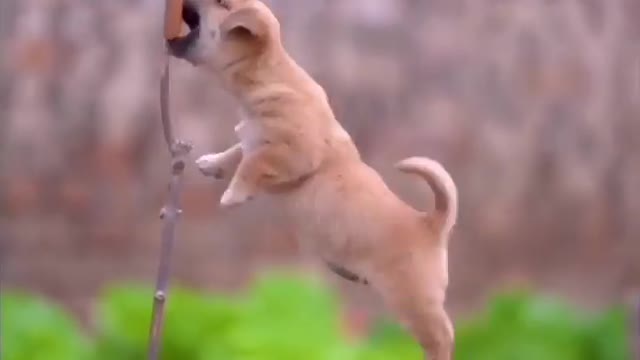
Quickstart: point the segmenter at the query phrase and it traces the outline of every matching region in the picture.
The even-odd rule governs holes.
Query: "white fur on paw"
[[[240,204],[248,199],[248,196],[244,195],[240,195],[236,193],[231,189],[227,189],[223,194],[220,201],[220,205],[223,207],[230,207],[234,205]]]
[[[221,154],[217,153],[213,153],[215,154],[207,154],[200,157],[196,160],[196,163],[200,170],[207,170],[217,166]]]
[[[201,172],[205,175],[213,176],[217,178],[224,178],[223,169],[219,165],[222,154],[218,153],[210,154],[204,155],[199,158],[195,161],[197,166]]]

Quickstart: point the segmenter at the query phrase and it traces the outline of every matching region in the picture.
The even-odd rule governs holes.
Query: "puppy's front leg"
[[[207,176],[211,176],[217,179],[223,179],[229,177],[238,166],[243,157],[241,144],[238,143],[223,152],[204,155],[197,159],[196,163],[201,173]]]
[[[223,194],[220,202],[221,206],[226,207],[239,204],[251,199],[259,192],[268,188],[282,183],[286,181],[286,165],[285,158],[286,154],[281,147],[277,146],[263,146],[248,154],[244,155],[227,189]]]

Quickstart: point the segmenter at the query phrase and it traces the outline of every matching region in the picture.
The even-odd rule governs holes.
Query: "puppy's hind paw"
[[[197,166],[202,174],[206,176],[210,176],[216,179],[224,179],[225,175],[224,169],[219,165],[221,158],[221,154],[208,154],[202,156],[195,161]]]

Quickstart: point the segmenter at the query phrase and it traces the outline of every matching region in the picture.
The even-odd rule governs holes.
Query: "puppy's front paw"
[[[220,205],[224,208],[228,208],[233,206],[238,205],[252,199],[254,197],[247,191],[239,191],[233,188],[228,188],[223,194],[220,201]]]
[[[209,154],[202,156],[196,160],[196,164],[202,174],[206,176],[211,176],[217,179],[223,179],[225,175],[224,169],[220,166],[221,158],[222,154]]]

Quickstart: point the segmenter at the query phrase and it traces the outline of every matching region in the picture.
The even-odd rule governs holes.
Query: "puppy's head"
[[[185,0],[182,11],[182,18],[189,28],[189,32],[184,36],[168,41],[168,46],[173,56],[184,59],[196,66],[203,66],[215,71],[222,71],[238,63],[259,57],[271,48],[276,47],[280,44],[280,27],[278,21],[265,4],[257,0]]]

